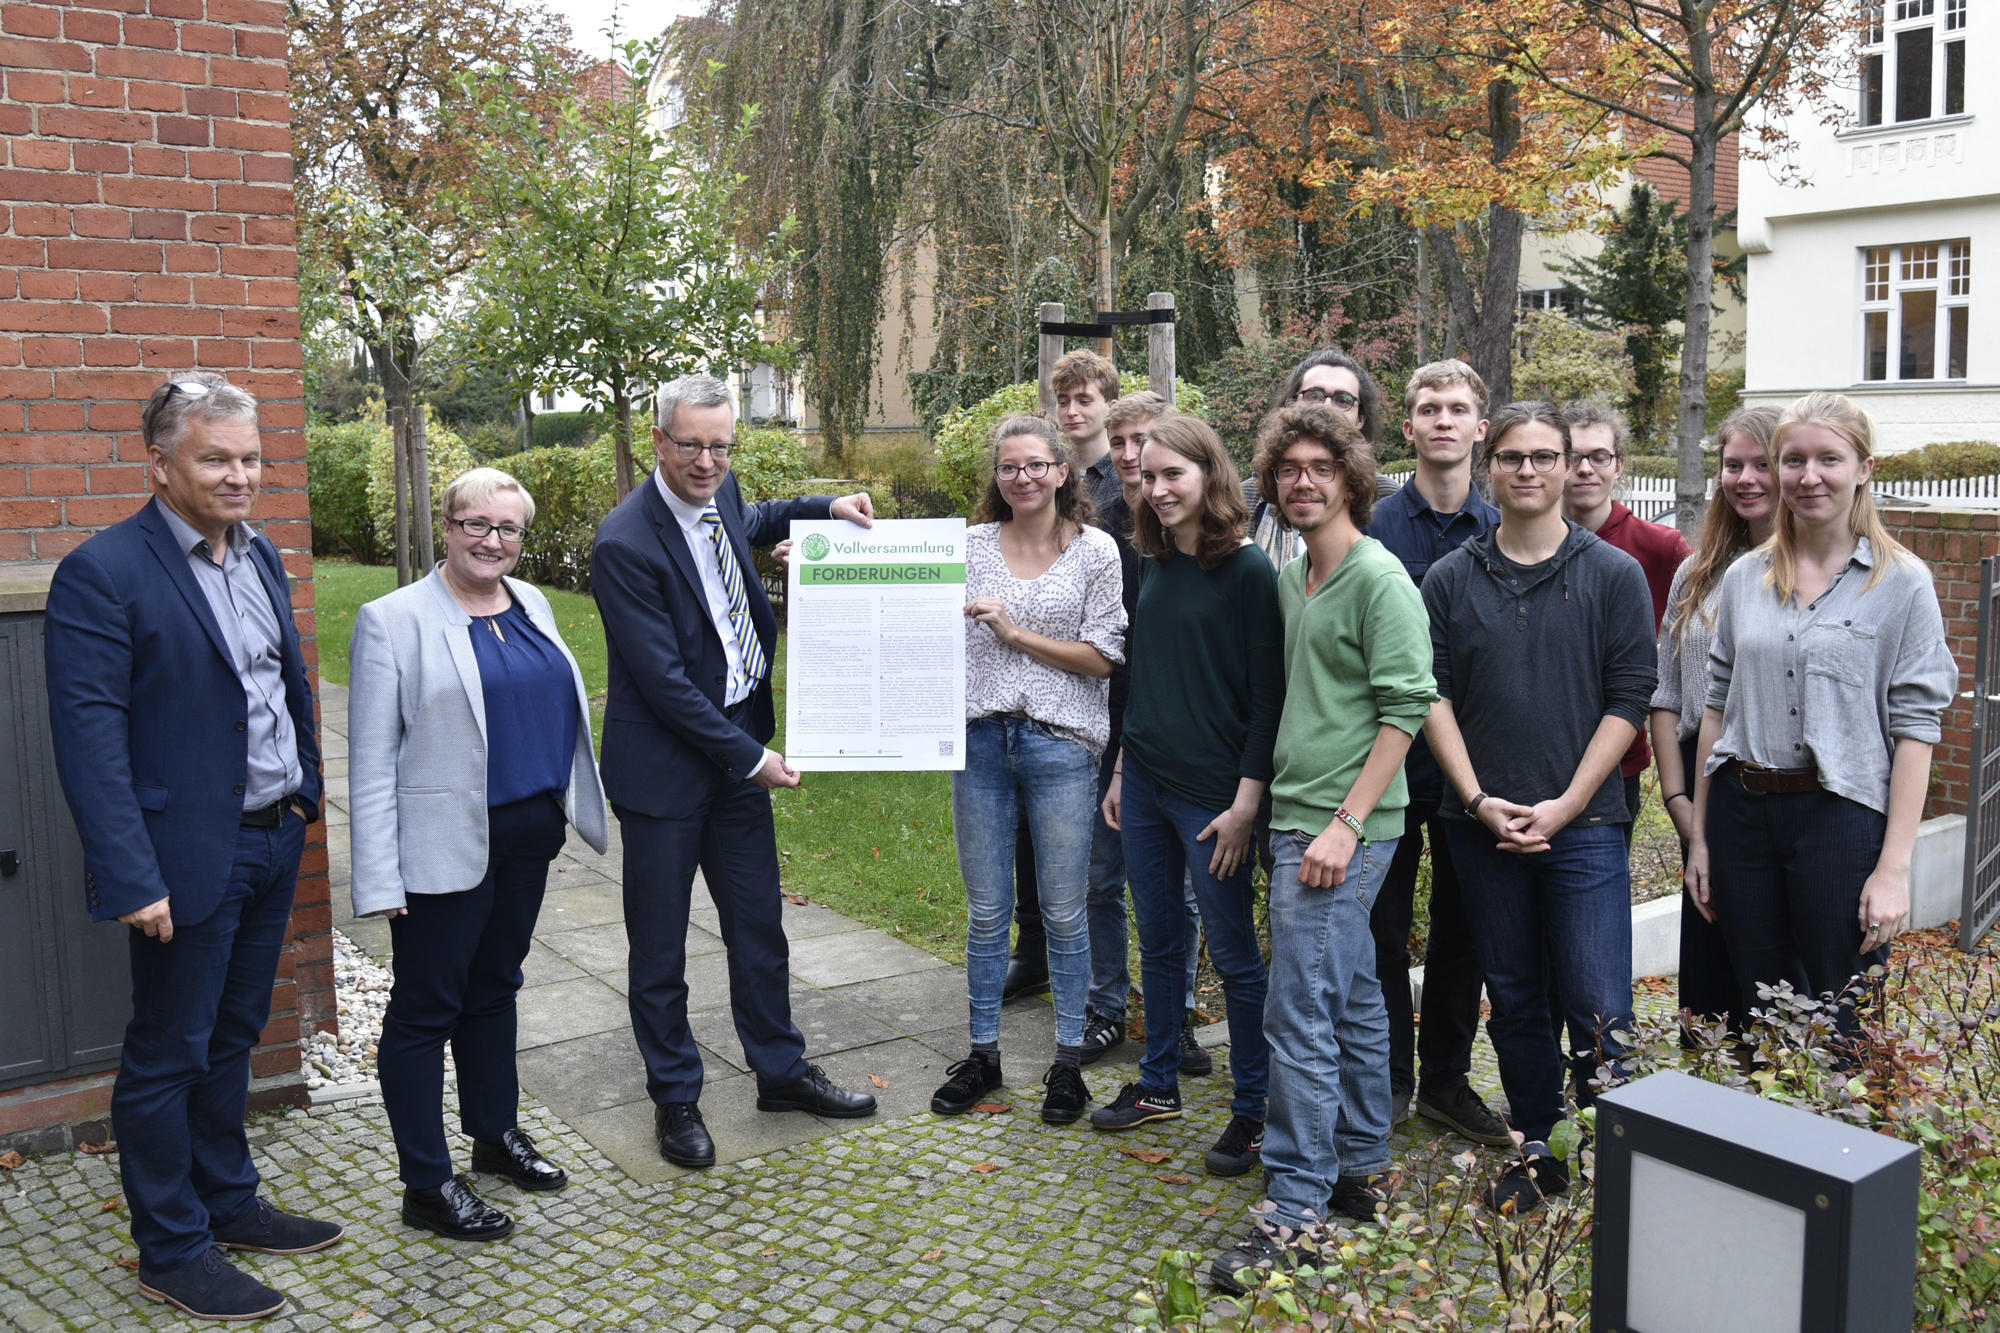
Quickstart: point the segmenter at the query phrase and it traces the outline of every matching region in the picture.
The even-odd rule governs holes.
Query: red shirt
[[[1677,529],[1637,518],[1623,503],[1612,503],[1610,515],[1595,532],[1600,539],[1632,556],[1641,566],[1651,592],[1656,635],[1663,617],[1672,580],[1681,563],[1691,554],[1691,548]],[[1621,776],[1629,778],[1642,772],[1650,758],[1646,727],[1642,727],[1620,765]]]

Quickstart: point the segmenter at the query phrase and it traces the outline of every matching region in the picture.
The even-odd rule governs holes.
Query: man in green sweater
[[[1336,1214],[1371,1223],[1385,1200],[1391,1106],[1388,1023],[1370,929],[1370,913],[1392,862],[1408,799],[1403,758],[1436,697],[1428,619],[1421,599],[1397,557],[1362,531],[1372,519],[1376,474],[1372,452],[1350,424],[1323,405],[1301,404],[1282,409],[1265,425],[1256,463],[1262,493],[1277,497],[1284,522],[1301,533],[1305,552],[1279,575],[1287,693],[1274,754],[1270,919],[1273,953],[1265,1013],[1270,1062],[1264,1218],[1246,1239],[1214,1260],[1210,1280],[1225,1291],[1242,1292],[1241,1271],[1292,1266],[1297,1233]]]

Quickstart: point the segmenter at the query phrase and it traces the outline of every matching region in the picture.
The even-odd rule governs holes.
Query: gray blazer
[[[352,901],[357,916],[406,905],[406,894],[461,892],[475,887],[488,873],[488,806],[485,798],[487,721],[477,662],[468,634],[471,618],[444,583],[441,565],[426,578],[360,607],[351,641],[349,722]],[[564,812],[585,841],[602,853],[608,844],[608,815],[593,752],[588,697],[582,677],[556,626],[548,601],[532,584],[508,578],[507,586],[537,629],[562,650],[575,678],[579,717],[574,765]]]

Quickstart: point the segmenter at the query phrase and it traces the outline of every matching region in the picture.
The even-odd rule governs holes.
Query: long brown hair
[[[1716,494],[1708,508],[1689,571],[1667,612],[1675,648],[1679,648],[1692,615],[1702,615],[1704,623],[1713,629],[1713,611],[1705,603],[1733,560],[1753,545],[1750,525],[1726,500],[1718,482]],[[1726,448],[1733,435],[1746,435],[1761,448],[1770,474],[1770,486],[1777,487],[1774,439],[1780,415],[1778,409],[1766,406],[1739,407],[1725,418],[1715,435],[1721,450]]]
[[[1773,452],[1781,457],[1786,435],[1801,426],[1819,426],[1846,440],[1863,462],[1874,458],[1874,425],[1867,413],[1846,396],[1828,390],[1808,393],[1785,409],[1774,432]],[[1866,479],[1857,488],[1848,517],[1851,534],[1869,540],[1874,563],[1863,590],[1872,588],[1885,576],[1892,561],[1917,559],[1887,532],[1873,499],[1871,486]],[[1781,498],[1771,541],[1771,566],[1765,582],[1777,592],[1781,606],[1797,594],[1797,520]]]
[[[1199,518],[1199,533],[1192,556],[1203,571],[1210,571],[1241,546],[1248,518],[1239,476],[1223,444],[1209,425],[1195,417],[1175,413],[1158,419],[1147,432],[1147,446],[1162,445],[1201,468],[1203,475],[1203,508]],[[1143,555],[1156,559],[1167,559],[1173,546],[1151,505],[1142,500],[1134,512],[1133,546]]]
[[[1007,439],[1025,436],[1039,440],[1046,446],[1053,460],[1067,469],[1066,478],[1056,490],[1054,500],[1060,523],[1078,528],[1093,521],[1094,505],[1082,486],[1081,471],[1075,464],[1074,453],[1067,439],[1049,422],[1038,416],[1020,414],[1005,418],[994,431],[990,453],[997,466],[999,448]],[[974,523],[1004,523],[1012,521],[1014,514],[1011,506],[1005,498],[996,476],[989,469],[988,484],[974,516]]]

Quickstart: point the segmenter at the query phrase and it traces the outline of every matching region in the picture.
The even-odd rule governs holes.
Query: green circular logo
[[[802,549],[805,558],[810,561],[818,561],[824,559],[830,552],[830,543],[823,534],[811,533],[803,540]]]

